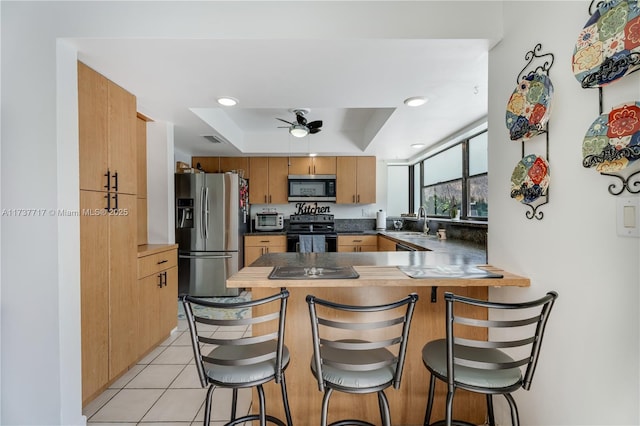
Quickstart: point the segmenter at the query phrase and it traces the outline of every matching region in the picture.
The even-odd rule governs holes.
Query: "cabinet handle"
[[[272,198],[270,194],[269,196],[269,203],[273,202],[272,201]]]
[[[308,169],[309,174],[311,174],[311,166],[309,166]]]
[[[357,197],[357,201],[359,204],[360,200],[360,197],[358,193]]]
[[[355,195],[353,195],[352,198],[352,202],[355,203],[356,199],[355,200]]]
[[[108,193],[103,197],[107,199],[107,205],[105,209],[108,211],[112,210],[111,209],[110,204],[111,199],[111,195],[112,194]]]
[[[316,174],[316,169],[314,164],[313,170],[313,174]]]
[[[108,179],[106,179],[107,183],[107,184],[103,187],[107,189],[107,191],[110,191],[110,184],[111,179],[110,170],[108,169],[106,174],[105,172],[104,176]]]
[[[118,172],[116,172],[113,174],[114,182],[115,180],[113,187],[115,191],[118,191]]]
[[[264,198],[265,203],[267,203],[267,195],[265,195]]]
[[[268,243],[271,241],[269,240],[262,240],[259,242],[264,243]]]
[[[356,239],[358,240],[354,239],[353,242],[358,243],[358,242],[362,242],[362,240],[360,239]]]
[[[117,212],[118,208],[118,193],[114,193],[113,196],[115,202],[115,206],[114,208]]]
[[[162,260],[157,262],[158,265],[165,263],[166,263],[169,261],[166,259]]]
[[[162,288],[163,284],[163,278],[162,280],[163,274],[161,273],[159,274],[158,275],[159,280],[158,285],[159,286],[157,287]]]

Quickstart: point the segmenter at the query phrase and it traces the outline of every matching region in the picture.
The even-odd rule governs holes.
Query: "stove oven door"
[[[300,252],[299,234],[288,234],[287,237],[287,252]],[[332,234],[330,235],[325,235],[325,252],[337,252],[337,235]]]

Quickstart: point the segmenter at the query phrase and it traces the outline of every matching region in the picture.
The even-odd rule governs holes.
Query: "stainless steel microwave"
[[[288,201],[336,201],[336,175],[288,175]]]

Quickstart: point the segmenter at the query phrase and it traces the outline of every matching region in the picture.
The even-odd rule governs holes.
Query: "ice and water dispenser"
[[[194,228],[194,199],[190,198],[178,198],[176,205],[177,208],[176,217],[177,228],[185,229],[186,228]]]

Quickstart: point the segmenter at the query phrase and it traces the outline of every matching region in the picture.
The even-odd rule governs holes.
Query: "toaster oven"
[[[256,213],[254,226],[254,230],[259,231],[273,231],[282,230],[284,227],[284,218],[283,214],[279,213],[271,212],[262,212],[260,213]]]

